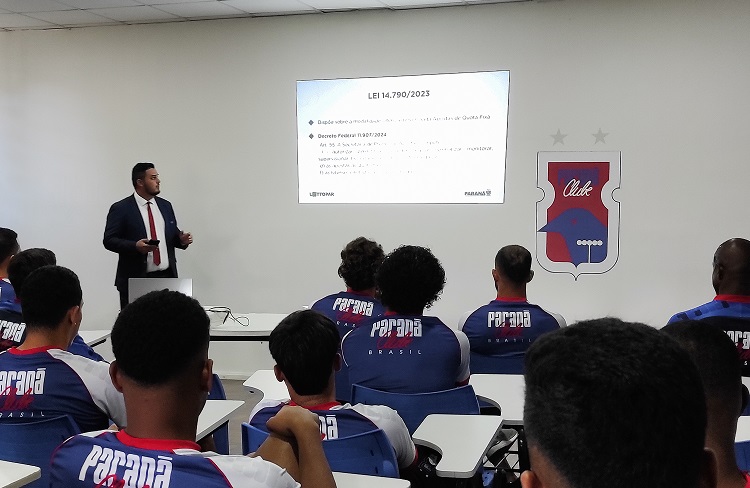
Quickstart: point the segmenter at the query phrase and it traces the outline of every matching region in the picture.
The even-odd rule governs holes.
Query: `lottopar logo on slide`
[[[553,272],[572,274],[576,279],[581,274],[608,272],[616,264],[619,253],[619,221],[620,213],[619,202],[614,199],[613,192],[620,187],[620,152],[539,152],[538,157],[538,178],[537,185],[544,193],[544,198],[537,203],[537,260],[544,269]]]

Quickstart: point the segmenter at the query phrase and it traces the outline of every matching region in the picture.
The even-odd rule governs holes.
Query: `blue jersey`
[[[0,418],[21,417],[29,418],[66,415],[70,415],[82,431],[100,430],[110,425],[110,419],[120,426],[126,426],[125,406],[123,396],[113,386],[109,376],[109,364],[98,362],[52,347],[23,350],[12,348],[0,354]]]
[[[6,277],[0,280],[0,310],[7,310],[18,313],[21,313],[21,307],[13,287]]]
[[[420,393],[446,390],[469,381],[469,343],[464,333],[448,327],[436,317],[388,314],[384,317],[368,320],[346,335],[342,342],[342,355],[348,368],[351,384],[358,384],[380,390],[399,393]]]
[[[0,309],[0,351],[22,344],[26,336],[26,325],[23,321],[21,313],[5,309]]]
[[[416,458],[416,449],[406,425],[396,411],[386,406],[357,404],[353,406],[348,404],[341,405],[338,401],[307,408],[319,416],[321,429],[321,436],[322,440],[342,438],[364,433],[379,429],[385,433],[394,449],[400,468],[406,468],[413,464]],[[286,403],[276,400],[260,401],[250,414],[250,424],[259,429],[268,432],[266,422],[272,417],[277,414]]]
[[[750,318],[750,296],[738,295],[717,295],[714,300],[693,309],[678,313],[674,315],[669,319],[668,323],[684,320],[698,320],[709,317],[718,316],[741,318]]]
[[[472,357],[471,369],[475,373],[502,372],[519,373],[525,352],[534,340],[543,334],[565,326],[565,321],[561,316],[547,312],[537,305],[531,304],[524,299],[496,299],[463,317],[459,323],[459,328],[468,336]],[[475,367],[475,355],[483,356],[480,367]],[[492,365],[486,370],[485,363],[497,363]]]
[[[229,488],[296,488],[300,486],[284,469],[259,457],[253,458],[242,456],[222,456],[211,452],[201,453],[197,444],[189,441],[140,439],[129,436],[126,431],[113,432],[105,431],[73,436],[62,444],[53,454],[51,461],[51,488],[64,488],[124,487],[133,488]]]
[[[382,316],[385,312],[384,307],[374,298],[368,295],[347,290],[347,291],[330,295],[319,300],[313,303],[310,308],[321,313],[331,319],[338,326],[340,338],[343,338],[349,331],[354,329],[362,322],[372,318]]]

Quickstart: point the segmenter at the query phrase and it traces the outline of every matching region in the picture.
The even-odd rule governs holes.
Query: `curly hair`
[[[403,314],[422,314],[425,308],[429,308],[439,297],[445,285],[445,271],[437,258],[431,252],[429,248],[405,245],[398,248],[386,256],[376,275],[376,284],[380,294],[381,301],[388,310]]]
[[[385,256],[382,246],[376,242],[362,237],[358,237],[347,244],[341,252],[341,256],[342,262],[338,269],[338,274],[344,281],[347,286],[355,291],[360,291],[367,290],[375,286],[375,274],[383,261]]]

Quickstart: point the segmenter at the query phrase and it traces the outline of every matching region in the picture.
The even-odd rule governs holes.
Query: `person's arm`
[[[461,359],[456,380],[456,386],[462,386],[469,383],[470,375],[469,363],[470,357],[470,344],[468,339],[464,332],[455,330],[453,331],[457,338],[460,348],[460,355]]]
[[[255,454],[284,468],[301,484],[302,488],[335,488],[335,482],[323,450],[320,429],[320,422],[317,415],[301,407],[295,406],[285,406],[275,416],[268,420],[267,426],[272,435],[260,447]],[[283,444],[291,445],[291,450],[287,447]]]
[[[123,237],[125,226],[126,228],[126,219],[124,209],[118,208],[118,204],[112,204],[107,215],[103,240],[103,245],[108,250],[117,253],[134,253],[138,252],[137,247],[137,240],[127,239]]]

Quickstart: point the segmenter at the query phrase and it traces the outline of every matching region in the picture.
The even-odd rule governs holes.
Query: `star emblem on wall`
[[[609,135],[609,133],[603,133],[600,127],[598,131],[599,132],[592,134],[594,136],[595,140],[594,144],[598,143],[599,142],[606,143],[605,138],[605,137]]]
[[[553,138],[553,145],[559,143],[564,145],[564,141],[563,139],[569,134],[562,134],[559,128],[558,127],[557,133],[549,136]]]

